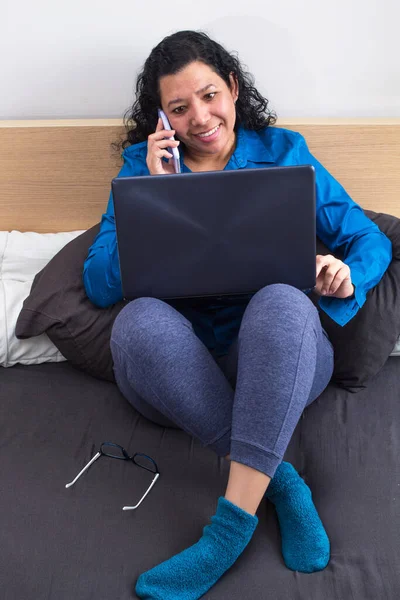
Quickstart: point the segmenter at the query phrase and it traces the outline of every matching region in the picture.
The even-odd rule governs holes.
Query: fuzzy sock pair
[[[136,593],[139,598],[150,600],[196,600],[206,593],[235,562],[250,541],[259,519],[220,496],[216,514],[211,519],[211,524],[204,528],[203,535],[197,543],[166,561],[141,575],[137,581]],[[280,464],[267,490],[266,496],[276,507],[282,538],[282,552],[286,565],[293,570],[309,573],[323,569],[329,561],[330,549],[329,541],[312,500],[311,491],[292,466],[288,463]]]

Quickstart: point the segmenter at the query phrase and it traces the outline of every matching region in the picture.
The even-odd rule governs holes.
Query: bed
[[[142,418],[120,394],[114,382],[75,365],[57,350],[48,362],[16,360],[0,370],[1,459],[0,464],[0,577],[3,600],[127,600],[135,597],[134,586],[138,575],[195,542],[215,509],[217,497],[224,493],[229,466],[181,430],[163,428]],[[400,360],[394,347],[391,352],[374,347],[374,340],[383,329],[382,318],[394,342],[400,334],[398,296],[393,297],[393,318],[378,312],[369,336],[370,356],[382,355],[381,362],[358,390],[333,382],[302,415],[286,455],[313,490],[313,497],[331,541],[332,557],[326,570],[309,575],[288,571],[282,560],[278,527],[273,505],[264,500],[258,512],[260,522],[251,543],[229,572],[203,597],[209,600],[295,600],[393,600],[400,596]],[[0,122],[0,230],[40,233],[86,231],[98,223],[108,198],[110,182],[122,163],[110,146],[122,132],[120,121]],[[311,120],[283,121],[279,124],[304,134],[312,151],[365,209],[400,217],[400,120]],[[128,463],[101,458],[70,490],[65,488],[105,441],[117,442],[133,452],[141,452],[155,458],[161,477],[137,511],[123,512],[122,507],[137,501],[152,480],[147,472]],[[388,302],[386,292],[379,302]],[[13,332],[0,331],[3,338]]]

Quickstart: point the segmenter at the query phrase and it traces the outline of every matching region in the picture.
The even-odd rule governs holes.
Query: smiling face
[[[176,136],[185,146],[186,155],[195,160],[222,160],[233,151],[235,143],[235,135],[234,128],[236,117],[235,104],[238,94],[238,87],[234,76],[230,75],[231,85],[230,89],[221,77],[207,65],[196,60],[188,65],[178,73],[160,78],[160,91],[162,108],[167,116],[172,128],[176,130]]]

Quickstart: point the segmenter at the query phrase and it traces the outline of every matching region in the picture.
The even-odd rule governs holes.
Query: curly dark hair
[[[268,100],[263,97],[254,86],[254,77],[243,68],[236,54],[229,52],[203,32],[186,30],[177,32],[165,38],[151,51],[137,80],[136,87],[136,99],[132,107],[127,110],[124,116],[124,123],[126,131],[126,137],[120,144],[121,149],[133,144],[147,140],[148,136],[155,131],[158,119],[157,108],[161,105],[160,98],[159,82],[161,77],[177,73],[189,64],[195,61],[200,61],[212,68],[224,81],[230,87],[229,74],[233,72],[237,79],[239,88],[239,96],[236,103],[236,117],[235,130],[239,124],[250,130],[258,130],[274,124],[276,120],[276,114],[268,109]]]

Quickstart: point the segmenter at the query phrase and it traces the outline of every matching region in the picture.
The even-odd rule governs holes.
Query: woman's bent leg
[[[310,490],[291,465],[281,461],[294,429],[305,406],[310,403],[323,391],[330,379],[333,367],[333,353],[331,345],[321,327],[316,309],[301,292],[288,286],[276,285],[265,288],[255,295],[244,316],[239,336],[239,368],[233,412],[230,473],[226,495],[227,499],[251,512],[256,509],[267,487],[266,495],[276,507],[282,538],[282,552],[286,565],[292,570],[311,573],[325,568],[330,557],[330,543],[313,502]],[[252,489],[252,498],[247,492]]]
[[[153,298],[141,298],[129,303],[119,314],[114,324],[111,337],[111,347],[117,384],[124,395],[144,416],[162,425],[175,424],[223,457],[229,453],[233,397],[233,390],[208,350],[195,334],[190,322],[176,310],[164,302]]]

